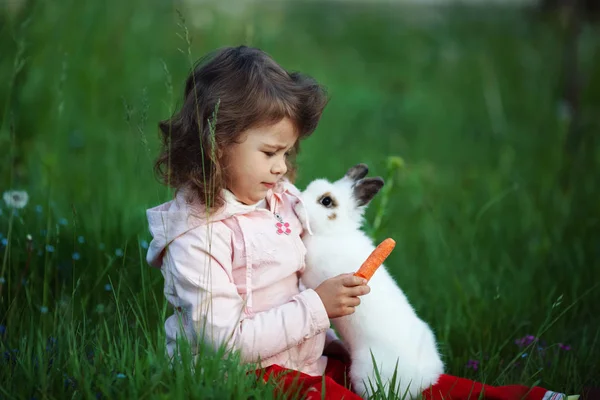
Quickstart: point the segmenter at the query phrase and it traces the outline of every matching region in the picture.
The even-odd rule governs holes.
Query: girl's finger
[[[355,276],[352,274],[347,274],[347,275],[343,281],[343,285],[347,287],[353,287],[362,285],[366,285],[367,281],[366,279]]]
[[[346,307],[345,308],[345,315],[350,315],[356,312],[355,307],[352,307],[348,306]]]
[[[369,293],[370,293],[370,287],[366,285],[359,285],[361,286],[356,286],[348,289],[347,291],[347,295],[355,297],[365,295]]]
[[[350,297],[347,301],[347,306],[354,307],[355,307],[359,306],[361,302],[360,298],[356,297]]]

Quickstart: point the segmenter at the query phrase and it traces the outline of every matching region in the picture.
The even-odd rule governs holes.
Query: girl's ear
[[[380,190],[384,185],[384,180],[380,177],[370,178],[362,179],[355,184],[354,189],[354,196],[359,207],[367,205],[374,197]]]

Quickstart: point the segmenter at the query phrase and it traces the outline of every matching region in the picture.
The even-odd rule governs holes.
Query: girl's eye
[[[262,152],[268,157],[272,157],[276,154],[275,153],[271,152]]]

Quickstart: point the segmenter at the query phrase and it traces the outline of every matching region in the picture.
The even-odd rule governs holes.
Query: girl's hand
[[[329,279],[321,283],[315,290],[323,302],[329,318],[337,318],[355,313],[355,307],[360,304],[360,300],[358,296],[364,295],[370,293],[370,288],[366,285],[367,279],[357,277],[352,273],[346,273]]]

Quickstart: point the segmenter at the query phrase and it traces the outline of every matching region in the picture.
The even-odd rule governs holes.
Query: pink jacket
[[[202,338],[215,349],[224,344],[228,350],[239,350],[244,363],[260,363],[261,368],[274,364],[313,375],[323,375],[328,359],[322,355],[324,346],[336,337],[320,297],[312,290],[299,290],[299,277],[305,266],[306,250],[301,239],[303,228],[293,209],[294,202],[299,201],[299,192],[289,181],[282,181],[257,205],[250,206],[240,203],[230,191],[225,190],[226,205],[219,211],[207,216],[201,203],[186,204],[183,192],[173,200],[146,211],[152,238],[146,260],[153,266],[161,268],[165,280],[163,293],[176,311],[165,322],[168,355],[174,357],[176,336],[186,335],[192,346],[195,340]]]

